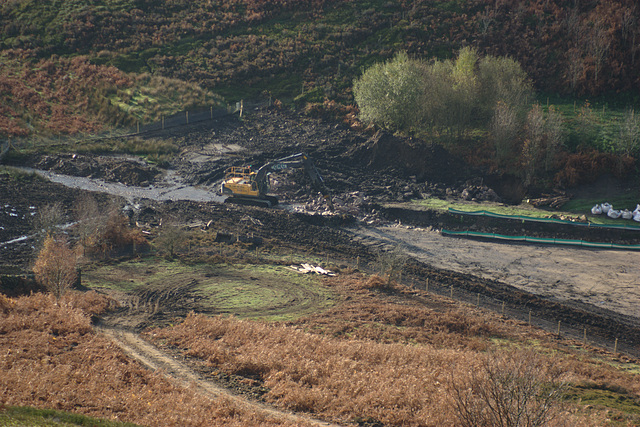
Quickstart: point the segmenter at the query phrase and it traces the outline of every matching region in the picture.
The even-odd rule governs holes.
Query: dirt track
[[[284,420],[301,425],[324,426],[332,426],[336,425],[301,415],[279,410],[265,404],[253,401],[234,394],[214,382],[204,378],[190,367],[178,359],[167,354],[145,341],[136,333],[115,327],[101,326],[97,329],[115,342],[125,353],[149,369],[160,372],[171,380],[185,387],[195,387],[202,393],[212,398],[224,397],[234,406],[270,415],[279,420]]]
[[[463,182],[475,173],[439,148],[381,133],[370,135],[353,133],[343,126],[278,111],[260,111],[240,122],[231,119],[178,129],[154,137],[179,138],[181,152],[173,164],[173,173],[178,173],[185,184],[198,185],[215,193],[226,166],[250,163],[255,165],[300,151],[310,154],[340,203],[340,215],[331,217],[300,215],[284,209],[270,210],[230,206],[210,202],[162,201],[135,200],[140,206],[132,219],[141,223],[154,223],[168,216],[178,217],[186,223],[212,223],[215,230],[276,241],[279,245],[323,255],[353,265],[356,257],[374,262],[379,243],[390,242],[404,246],[413,257],[427,265],[464,274],[453,278],[464,288],[463,282],[473,282],[473,276],[495,281],[486,285],[487,289],[507,284],[552,301],[563,301],[599,313],[606,318],[608,313],[629,318],[627,323],[638,324],[640,292],[638,282],[637,254],[618,251],[598,251],[523,245],[509,245],[444,238],[437,234],[399,228],[365,228],[359,233],[378,242],[368,247],[353,241],[352,235],[345,234],[341,227],[355,217],[375,225],[384,223],[384,219],[371,207],[390,201],[402,201],[423,196],[456,197],[469,188],[492,199],[494,193],[474,180],[472,184]],[[8,206],[0,213],[3,222],[0,237],[6,241],[29,232],[31,215],[54,197],[70,210],[79,191],[33,179],[24,179],[19,183],[0,176],[0,194]],[[283,201],[298,203],[298,207],[323,208],[310,193],[308,183],[301,173],[293,173],[276,186]],[[88,169],[74,164],[74,168],[133,185],[141,179],[137,167],[121,168],[112,159],[96,165],[91,158]],[[32,255],[31,244],[0,247],[0,261],[26,267]],[[71,156],[61,156],[56,159],[33,159],[30,166],[54,165],[56,170],[73,171],[69,162],[78,162]],[[603,330],[610,326],[601,324]]]

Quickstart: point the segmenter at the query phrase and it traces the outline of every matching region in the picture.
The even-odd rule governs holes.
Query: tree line
[[[354,97],[360,111],[359,120],[391,131],[437,139],[454,144],[474,139],[473,134],[481,134],[480,139],[489,142],[490,153],[485,153],[493,162],[494,168],[509,172],[518,171],[527,186],[550,177],[556,171],[560,152],[566,152],[569,132],[568,118],[552,105],[545,108],[536,102],[532,82],[518,61],[507,57],[481,56],[474,48],[465,47],[451,60],[431,60],[413,59],[405,52],[398,53],[393,59],[375,64],[366,70],[353,84]],[[617,130],[611,141],[610,151],[620,158],[619,168],[626,164],[624,160],[636,155],[640,146],[640,117],[629,108],[617,124]],[[576,131],[580,139],[587,144],[597,133],[593,112],[587,102],[576,116]]]

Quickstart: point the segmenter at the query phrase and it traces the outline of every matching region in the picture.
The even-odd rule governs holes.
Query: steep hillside
[[[2,105],[0,135],[23,135],[42,130],[54,133],[93,131],[104,125],[157,119],[157,109],[165,106],[166,113],[211,103],[212,92],[226,97],[229,102],[266,93],[286,101],[319,102],[327,98],[345,104],[352,103],[351,84],[364,68],[401,50],[420,58],[449,58],[463,45],[476,46],[481,53],[512,56],[522,63],[539,90],[590,97],[613,92],[625,92],[636,98],[640,74],[636,56],[640,43],[637,8],[631,0],[568,2],[557,0],[520,1],[332,0],[255,0],[203,2],[134,0],[95,2],[76,0],[62,2],[19,0],[0,4],[0,98]],[[161,100],[144,92],[146,88],[177,94]],[[160,77],[175,79],[170,91],[158,81]],[[90,76],[82,72],[90,67]]]

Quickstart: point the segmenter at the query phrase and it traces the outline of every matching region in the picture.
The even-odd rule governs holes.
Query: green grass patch
[[[7,158],[17,162],[27,160],[31,155],[38,154],[76,153],[81,154],[129,154],[143,157],[154,164],[165,165],[179,150],[178,146],[172,139],[145,139],[140,137],[120,138],[97,138],[77,136],[76,137],[56,138],[33,140],[21,146],[20,150],[12,150],[8,153]]]
[[[186,292],[198,300],[198,305],[202,312],[213,314],[229,314],[244,318],[258,318],[266,320],[290,320],[328,308],[338,303],[339,297],[323,284],[317,276],[305,275],[295,272],[287,267],[267,264],[258,265],[250,264],[224,265],[197,264],[191,265],[150,257],[145,259],[127,261],[116,264],[94,266],[83,272],[83,284],[91,289],[139,294],[149,291],[155,292],[178,288],[188,283],[194,283]]]
[[[492,202],[481,202],[483,203],[445,200],[436,198],[422,199],[403,205],[407,208],[427,209],[446,212],[449,208],[461,211],[470,212],[483,210],[502,215],[521,216],[537,218],[544,218],[552,215],[577,217],[585,214],[588,221],[594,224],[639,226],[637,222],[621,219],[612,219],[604,215],[590,215],[591,208],[597,203],[602,203],[602,200],[590,199],[578,199],[572,200],[565,204],[562,210],[547,210],[538,208],[526,203],[518,205],[508,205]],[[609,202],[616,208],[627,208],[632,211],[636,206],[635,198],[631,196],[621,196],[612,198]]]
[[[583,405],[591,405],[596,407],[612,409],[622,414],[627,418],[631,418],[637,421],[640,420],[640,400],[629,392],[619,387],[608,387],[605,385],[591,383],[570,386],[564,396],[569,400],[576,401]]]
[[[632,211],[635,209],[637,204],[640,203],[640,199],[639,195],[627,194],[610,197],[605,200],[601,197],[575,199],[571,200],[564,205],[562,209],[568,212],[582,213],[589,212],[594,205],[606,202],[610,203],[616,209],[628,209]]]
[[[503,215],[516,215],[542,218],[556,212],[552,212],[547,210],[539,209],[527,204],[513,205],[508,205],[492,202],[484,202],[480,203],[474,202],[454,201],[435,198],[428,198],[430,199],[418,200],[410,203],[417,207],[440,211],[446,211],[450,208],[462,211],[469,212],[484,210]]]
[[[566,146],[570,151],[574,151],[581,147],[593,148],[605,152],[615,152],[619,137],[620,125],[623,120],[626,109],[635,107],[632,100],[616,97],[598,98],[591,100],[543,94],[538,94],[538,101],[545,111],[550,107],[554,108],[564,117],[567,134]]]
[[[131,423],[125,423],[94,418],[83,415],[48,409],[38,409],[30,407],[19,407],[9,406],[0,409],[0,426],[49,427],[49,426],[64,427],[78,426],[95,427],[135,427],[138,425]]]

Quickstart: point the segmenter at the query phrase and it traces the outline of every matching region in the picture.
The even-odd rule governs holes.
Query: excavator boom
[[[255,204],[263,206],[271,206],[277,204],[277,198],[268,195],[270,187],[268,177],[270,173],[295,168],[303,168],[309,177],[315,190],[322,193],[331,209],[333,209],[331,194],[325,185],[322,177],[311,160],[302,152],[267,163],[255,171],[248,167],[232,167],[227,170],[221,188],[222,195],[229,195],[227,201],[246,204]]]

